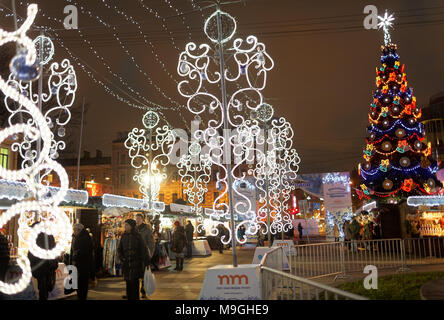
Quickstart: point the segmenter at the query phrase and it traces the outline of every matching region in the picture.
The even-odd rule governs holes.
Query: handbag
[[[156,283],[154,275],[151,271],[151,270],[149,267],[145,269],[144,278],[144,288],[147,295],[150,296],[155,292],[156,287]]]
[[[67,290],[66,285],[65,283],[64,289],[64,293],[65,295],[69,295],[76,291],[76,290],[72,288],[68,289]],[[65,263],[65,266],[70,265],[71,265],[72,261],[72,257],[71,254],[69,254],[66,260],[67,260]],[[68,262],[68,264],[66,264],[66,262]]]

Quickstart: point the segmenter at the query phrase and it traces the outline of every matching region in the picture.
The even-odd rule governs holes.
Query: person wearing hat
[[[128,300],[139,300],[139,280],[143,278],[145,269],[149,264],[149,259],[148,250],[144,241],[136,229],[136,221],[132,219],[127,219],[124,224],[125,232],[121,238],[118,249],[118,254],[119,258],[122,263],[122,270],[124,279],[126,282],[126,295]]]
[[[82,224],[74,224],[73,229],[74,235],[71,248],[71,260],[73,265],[76,266],[78,273],[78,284],[77,295],[79,300],[87,300],[89,280],[91,276],[91,267],[93,263],[93,244],[90,236],[88,232]]]
[[[175,270],[180,271],[184,270],[183,269],[184,255],[183,251],[186,245],[187,241],[186,235],[185,234],[185,230],[183,226],[181,226],[179,221],[174,222],[175,229],[173,235],[172,246],[171,250],[176,253],[176,266]]]

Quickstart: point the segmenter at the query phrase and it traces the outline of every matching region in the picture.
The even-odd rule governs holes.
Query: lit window
[[[0,157],[1,167],[6,168],[4,169],[9,169],[9,150],[6,148],[0,148]]]

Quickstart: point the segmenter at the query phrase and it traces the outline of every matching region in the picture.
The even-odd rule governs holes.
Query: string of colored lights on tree
[[[27,110],[34,122],[20,123],[14,124],[0,131],[0,142],[14,135],[20,135],[34,137],[40,137],[42,141],[42,148],[39,155],[31,165],[18,170],[11,170],[0,167],[0,177],[13,181],[25,180],[35,200],[23,200],[13,205],[0,216],[0,226],[6,225],[14,216],[19,216],[19,225],[17,233],[20,241],[26,243],[28,250],[35,256],[42,259],[54,259],[67,249],[71,240],[71,226],[68,216],[57,206],[65,198],[68,188],[68,177],[66,172],[60,164],[51,159],[50,152],[52,139],[51,132],[45,117],[39,110],[33,101],[19,92],[17,88],[7,84],[5,80],[0,77],[0,89],[5,96],[15,101]],[[20,76],[22,80],[33,75],[38,75],[39,65],[36,58],[36,49],[33,42],[26,35],[34,20],[38,10],[37,5],[33,4],[27,7],[27,18],[20,28],[13,32],[7,32],[0,29],[0,46],[14,41],[25,50],[14,57],[11,64],[17,72],[16,76]],[[22,271],[19,281],[11,284],[0,281],[0,291],[7,294],[13,294],[23,291],[31,281],[31,269],[25,248],[19,248],[17,262]],[[60,178],[60,189],[55,194],[48,194],[46,187],[35,177],[42,171],[49,170],[55,172]],[[36,242],[37,236],[41,233],[54,236],[56,243],[55,247],[47,250],[38,246]]]
[[[248,36],[245,42],[242,38],[231,40],[236,31],[236,22],[230,15],[217,9],[216,14],[212,14],[206,21],[204,31],[209,40],[214,43],[221,41],[234,58],[230,59],[232,76],[228,76],[229,65],[223,71],[219,70],[220,66],[214,63],[212,58],[218,53],[219,48],[214,52],[210,45],[203,43],[198,46],[193,41],[187,44],[184,51],[180,54],[177,69],[179,76],[188,78],[179,83],[178,88],[179,93],[187,99],[188,110],[195,116],[199,116],[206,112],[219,113],[220,121],[210,117],[207,128],[198,130],[195,138],[202,139],[209,149],[210,158],[214,166],[218,168],[217,183],[221,190],[221,194],[215,200],[213,204],[214,213],[211,218],[215,221],[219,221],[223,218],[230,218],[232,213],[239,217],[240,222],[233,226],[234,232],[230,229],[229,235],[221,238],[222,242],[228,244],[234,236],[239,243],[246,243],[246,237],[239,239],[237,230],[242,226],[246,226],[246,235],[258,232],[258,225],[255,221],[255,213],[252,209],[252,205],[249,199],[233,186],[247,182],[246,174],[239,169],[242,164],[246,164],[251,158],[249,150],[253,149],[255,136],[261,132],[257,121],[247,120],[241,113],[242,109],[250,112],[257,109],[263,102],[262,91],[266,84],[267,74],[274,66],[273,61],[266,52],[264,44],[259,42],[255,36]],[[242,80],[246,85],[229,95],[220,99],[211,93],[202,90],[203,85],[222,85],[226,83],[234,83]],[[232,150],[236,162],[230,172],[224,161],[225,150]],[[219,132],[228,125],[236,132],[231,138],[225,135],[220,136]],[[227,195],[233,191],[240,200],[233,204],[230,196],[227,204],[220,200]],[[250,100],[245,98],[244,93],[248,93],[257,97],[259,103],[254,103]],[[219,13],[224,25],[223,31],[219,29],[217,22],[217,14]],[[209,99],[209,104],[202,106],[197,103],[198,98]],[[250,80],[251,73],[259,76],[255,82]],[[217,227],[213,227],[210,235],[218,235]],[[191,91],[185,88],[196,88]],[[221,209],[223,213],[216,211]],[[228,182],[232,180],[232,185]]]
[[[396,45],[390,42],[389,27],[392,26],[394,18],[386,12],[383,17],[378,17],[380,21],[379,27],[383,29],[385,44],[382,48],[382,54],[381,59],[382,67],[376,69],[377,76],[376,81],[377,89],[374,94],[374,99],[370,107],[368,131],[370,135],[366,140],[367,144],[363,154],[365,162],[358,165],[358,172],[364,180],[358,193],[360,198],[364,197],[368,198],[373,196],[383,198],[393,196],[400,192],[404,195],[415,193],[433,194],[440,184],[435,175],[438,166],[431,156],[431,144],[424,144],[424,126],[420,121],[422,111],[416,104],[416,99],[413,95],[413,90],[407,86],[407,78],[404,72],[405,66],[400,64]],[[395,141],[394,145],[389,141]]]
[[[148,203],[150,209],[154,209],[152,203],[159,200],[158,199],[161,182],[167,178],[165,168],[170,162],[170,156],[173,150],[173,145],[176,140],[172,130],[166,125],[158,126],[160,119],[158,114],[153,111],[148,111],[143,117],[142,121],[144,129],[135,128],[129,133],[124,145],[128,150],[132,167],[136,169],[133,178],[134,181],[138,182],[140,191],[143,195],[143,199]]]
[[[181,182],[184,187],[184,192],[187,196],[187,201],[192,204],[193,204],[198,223],[196,228],[199,234],[205,226],[203,225],[204,221],[203,209],[201,205],[205,199],[205,193],[208,191],[207,186],[211,179],[211,161],[208,154],[201,154],[202,149],[198,141],[194,141],[189,148],[189,153],[182,156],[176,165],[178,169],[178,173],[181,178]]]

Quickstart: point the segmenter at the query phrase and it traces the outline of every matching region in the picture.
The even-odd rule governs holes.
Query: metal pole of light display
[[[229,127],[228,126],[228,114],[227,97],[226,88],[225,69],[224,52],[222,38],[222,21],[220,11],[220,4],[219,1],[216,5],[217,9],[217,23],[219,55],[221,82],[222,106],[224,114],[224,134],[227,135]],[[238,266],[237,261],[236,247],[235,230],[235,222],[233,208],[232,180],[231,173],[231,156],[229,161],[227,163],[227,173],[229,202],[232,239],[231,238],[232,244],[233,266],[236,267]],[[228,151],[231,153],[231,150]]]
[[[265,158],[266,178],[265,184],[266,192],[267,214],[267,238],[268,246],[270,249],[272,245],[271,242],[271,232],[270,227],[271,223],[270,210],[270,206],[269,185],[268,186],[269,179],[269,167],[267,166],[268,162],[267,160],[268,142],[267,144],[268,138],[268,128],[267,123],[265,120],[264,125],[265,144],[264,147]]]
[[[41,113],[42,113],[42,103],[43,73],[43,40],[44,32],[45,31],[41,30],[41,36],[39,44],[40,53],[39,58],[39,62],[40,71],[39,69],[38,90],[38,106]],[[37,159],[39,158],[41,149],[41,137],[39,137],[37,141]],[[38,185],[39,183],[40,185],[40,171],[38,171],[35,178]],[[36,223],[39,219],[40,212],[41,211],[37,210],[35,216]],[[36,196],[36,200],[39,201],[39,196],[37,192]]]
[[[150,125],[149,136],[149,158],[148,167],[149,165],[148,174],[148,178],[149,188],[148,192],[149,198],[149,213],[152,214],[154,219],[154,213],[152,213],[152,186],[153,177],[151,176],[152,172],[152,128]]]

